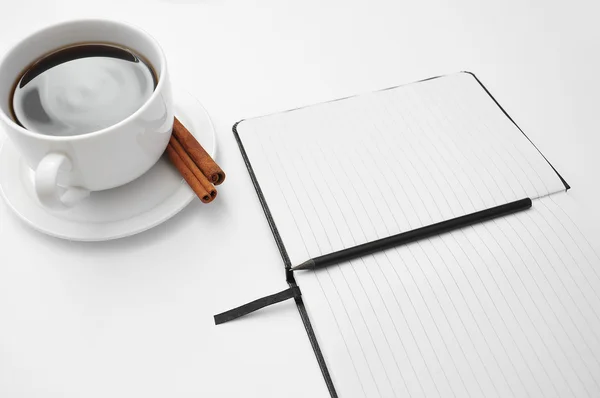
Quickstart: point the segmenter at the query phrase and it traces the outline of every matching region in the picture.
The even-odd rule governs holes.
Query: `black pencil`
[[[423,227],[345,249],[332,253],[316,257],[296,266],[291,267],[291,271],[318,268],[374,253],[383,250],[454,230],[491,219],[514,213],[532,207],[532,199],[526,198],[520,200],[487,209]]]

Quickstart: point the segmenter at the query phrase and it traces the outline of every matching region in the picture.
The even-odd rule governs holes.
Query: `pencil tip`
[[[295,266],[292,266],[291,269],[293,271],[306,269],[313,268],[315,265],[314,259],[313,261],[312,259]]]

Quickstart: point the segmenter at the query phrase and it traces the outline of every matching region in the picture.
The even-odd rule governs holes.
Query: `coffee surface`
[[[57,136],[68,136],[84,134],[106,128],[125,119],[139,109],[150,97],[156,86],[156,77],[151,67],[140,57],[130,50],[107,44],[83,44],[58,50],[40,59],[20,76],[12,97],[12,108],[17,122],[26,129],[42,134]]]

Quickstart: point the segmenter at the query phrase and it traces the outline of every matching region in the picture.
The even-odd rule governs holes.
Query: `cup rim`
[[[167,67],[166,57],[163,49],[155,38],[145,30],[133,24],[120,20],[100,18],[82,18],[56,23],[37,30],[24,37],[6,51],[5,55],[0,60],[0,65],[16,49],[32,36],[46,32],[62,26],[84,23],[109,23],[122,25],[134,30],[146,37],[158,53],[162,67],[158,76],[158,83],[151,95],[136,111],[124,119],[116,123],[102,129],[78,135],[62,136],[45,135],[45,134],[28,130],[17,123],[2,110],[0,110],[0,118],[13,129],[24,135],[34,138],[57,142],[81,140],[101,135],[124,125],[145,111],[156,97],[161,94],[162,88],[166,83]]]

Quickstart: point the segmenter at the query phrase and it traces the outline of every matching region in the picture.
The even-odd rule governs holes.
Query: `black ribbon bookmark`
[[[243,316],[267,306],[281,302],[293,298],[301,297],[301,292],[298,286],[294,286],[278,293],[261,298],[241,306],[214,316],[215,324],[218,325]]]

